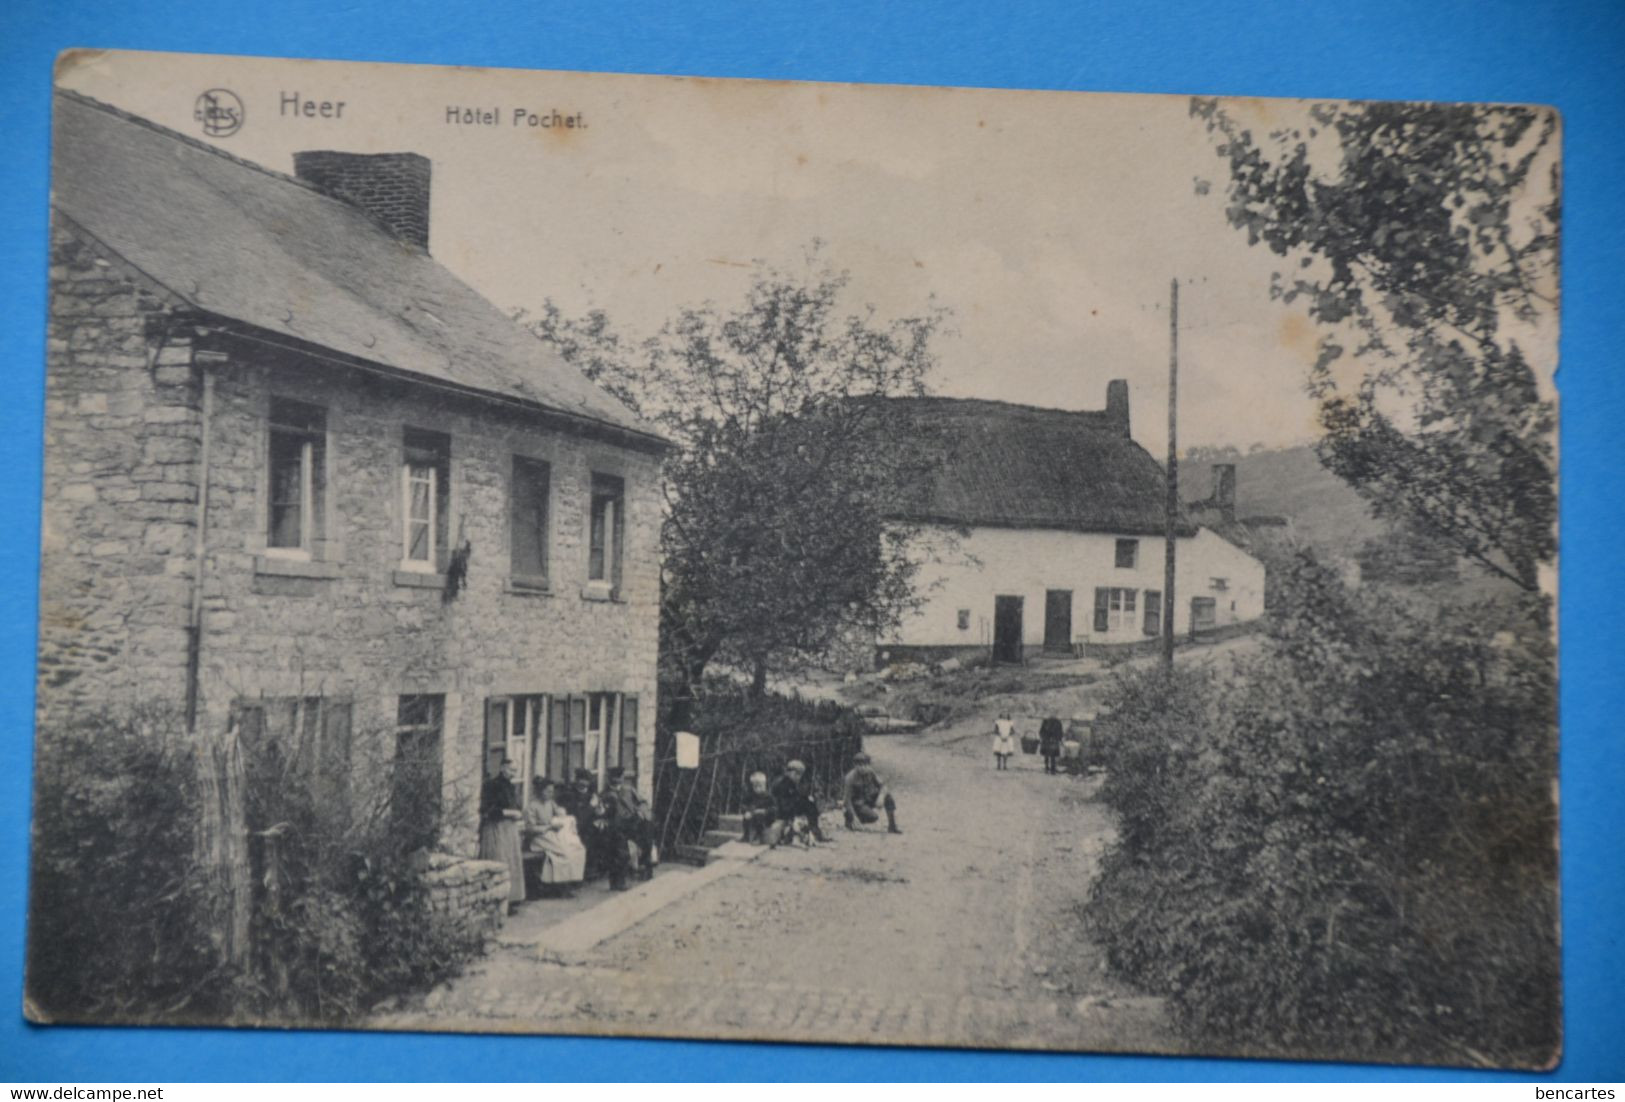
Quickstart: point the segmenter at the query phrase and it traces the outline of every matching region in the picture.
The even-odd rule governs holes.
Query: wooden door
[[[1023,616],[1023,598],[1019,596],[1002,596],[995,596],[994,638],[993,653],[994,662],[1022,662]]]
[[[1046,595],[1044,647],[1049,651],[1070,652],[1072,641],[1072,608],[1073,592],[1069,590],[1047,590]]]
[[[1198,597],[1191,600],[1191,630],[1193,634],[1206,630],[1210,630],[1216,626],[1216,602],[1214,598],[1208,597]]]

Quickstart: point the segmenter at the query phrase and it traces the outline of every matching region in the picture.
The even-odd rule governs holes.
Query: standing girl
[[[1011,715],[1007,712],[1002,714],[995,720],[994,751],[996,762],[996,770],[1008,770],[1008,762],[1015,750],[1015,738]]]

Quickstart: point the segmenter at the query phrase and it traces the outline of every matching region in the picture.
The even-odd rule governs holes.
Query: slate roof
[[[1126,428],[1103,411],[1069,411],[978,399],[888,398],[887,431],[898,439],[920,441],[937,453],[928,486],[920,493],[900,494],[887,511],[896,519],[977,527],[1048,529],[1129,535],[1161,535],[1165,530],[1166,479],[1163,467],[1127,434]],[[1182,510],[1177,534],[1191,536],[1196,530]]]
[[[62,214],[191,307],[208,315],[402,374],[498,396],[661,441],[660,433],[598,387],[426,253],[397,239],[360,210],[294,178],[256,165],[76,93],[58,90],[55,100],[52,203]]]

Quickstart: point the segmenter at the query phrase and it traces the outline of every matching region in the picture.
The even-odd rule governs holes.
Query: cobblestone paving
[[[1149,1051],[1174,1049],[1160,1002],[1126,990],[1106,976],[1098,951],[1084,938],[1076,912],[1110,832],[1109,818],[1091,798],[1096,783],[1043,775],[1032,758],[996,773],[975,722],[952,732],[870,739],[869,748],[897,795],[904,835],[835,830],[833,845],[772,851],[734,875],[706,886],[597,946],[581,964],[550,963],[524,947],[500,946],[453,982],[370,1023],[377,1028],[625,1034],[803,1041]]]

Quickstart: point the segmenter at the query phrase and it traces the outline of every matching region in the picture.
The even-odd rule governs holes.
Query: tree
[[[1410,103],[1342,103],[1312,105],[1304,122],[1257,135],[1213,99],[1194,99],[1191,113],[1205,122],[1229,168],[1227,220],[1297,267],[1275,275],[1271,295],[1285,302],[1304,301],[1311,318],[1331,328],[1308,378],[1324,434],[1317,448],[1324,464],[1371,500],[1379,515],[1416,523],[1484,567],[1532,593],[1539,589],[1538,568],[1555,556],[1556,493],[1552,403],[1543,399],[1519,337],[1537,334],[1555,312],[1559,218],[1556,114],[1544,108]],[[1360,369],[1347,379],[1339,369],[1350,336]]]
[[[550,302],[530,325],[586,374],[664,429],[677,445],[665,466],[666,512],[662,527],[662,659],[668,679],[691,691],[717,659],[750,670],[758,694],[773,667],[819,655],[849,632],[880,633],[919,601],[913,590],[915,529],[887,521],[884,506],[928,471],[927,447],[880,446],[893,414],[883,397],[920,395],[936,359],[931,348],[947,318],[939,307],[914,317],[881,320],[873,309],[843,315],[839,304],[849,276],[830,268],[815,245],[798,273],[758,263],[743,302],[729,309],[711,303],[683,309],[653,337],[640,343],[624,340],[602,310],[569,319]]]

